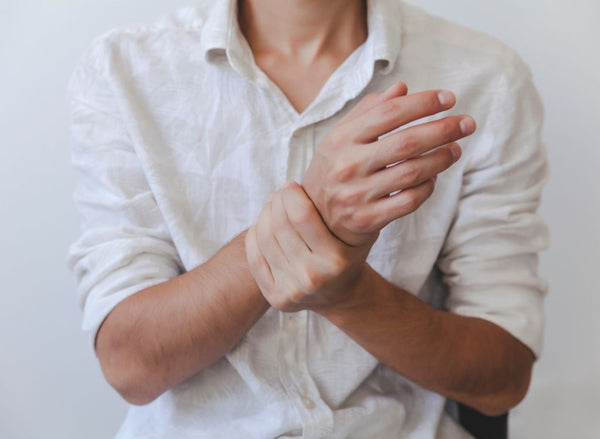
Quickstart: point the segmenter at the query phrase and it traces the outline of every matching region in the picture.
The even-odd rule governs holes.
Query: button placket
[[[304,166],[304,171],[307,169],[311,162],[314,154],[315,142],[315,138],[316,124],[307,127],[308,132],[306,150],[306,156]]]
[[[302,311],[296,314],[298,329],[296,335],[296,348],[298,358],[302,360],[295,365],[294,372],[294,378],[299,388],[300,392],[298,395],[304,420],[306,419],[304,424],[305,428],[304,435],[305,439],[312,438],[319,438],[333,429],[333,414],[330,408],[322,399],[316,384],[309,371],[307,359],[308,329],[310,318],[310,311]]]
[[[307,358],[308,328],[309,314],[307,310],[294,313],[283,313],[281,321],[281,328],[282,340],[279,357],[283,363],[280,367],[281,381],[284,386],[289,397],[302,420],[305,439],[322,437],[333,428],[333,412],[321,398],[319,391],[308,369]],[[305,171],[309,164],[313,154],[315,129],[312,125],[291,131],[288,138],[287,180],[294,180],[301,182]]]
[[[281,383],[302,420],[305,439],[321,437],[333,428],[333,413],[321,398],[315,383],[309,372],[307,362],[307,339],[309,315],[309,311],[301,311],[294,313],[281,313],[280,320],[280,340],[278,353],[280,378]]]
[[[287,176],[287,180],[294,180],[300,182],[302,178],[305,167],[305,159],[306,155],[305,148],[305,128],[301,129],[294,129],[289,139],[288,146]]]

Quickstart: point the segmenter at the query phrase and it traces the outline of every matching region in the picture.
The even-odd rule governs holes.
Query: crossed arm
[[[202,266],[162,284],[144,290],[123,301],[108,315],[97,336],[97,353],[108,381],[131,403],[143,404],[223,357],[270,306],[286,311],[309,309],[322,314],[389,367],[428,388],[490,414],[502,413],[519,401],[527,390],[533,357],[529,349],[499,327],[486,321],[437,311],[379,276],[364,260],[384,225],[417,209],[432,194],[436,175],[451,166],[460,156],[460,147],[454,142],[474,131],[474,122],[469,116],[454,116],[406,129],[379,140],[380,135],[418,119],[453,107],[453,94],[432,91],[408,95],[402,82],[381,93],[369,95],[320,142],[301,186],[292,182],[275,193],[247,234],[243,233]]]

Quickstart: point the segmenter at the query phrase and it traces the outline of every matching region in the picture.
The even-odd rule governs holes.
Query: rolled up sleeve
[[[75,205],[82,218],[81,234],[68,250],[68,264],[76,278],[79,303],[84,312],[82,326],[93,344],[100,325],[113,308],[124,299],[145,288],[167,280],[181,273],[181,263],[160,210],[154,197],[121,117],[119,108],[101,64],[103,54],[91,49],[82,59],[72,76],[68,91],[68,100],[71,112],[72,160],[79,177],[74,196]]]
[[[446,304],[449,311],[462,315],[486,319],[505,329],[539,356],[542,348],[544,320],[543,301],[547,287],[538,274],[538,253],[548,245],[547,227],[537,212],[542,190],[548,174],[545,150],[541,140],[543,109],[539,96],[532,82],[529,70],[515,54],[508,57],[505,71],[491,91],[493,105],[479,142],[470,145],[464,156],[466,162],[461,195],[456,214],[438,263],[450,292]]]

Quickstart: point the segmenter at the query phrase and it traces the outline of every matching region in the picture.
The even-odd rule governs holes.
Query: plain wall
[[[79,331],[81,314],[77,306],[72,277],[65,267],[66,249],[78,234],[79,219],[70,201],[75,179],[70,163],[65,87],[75,62],[92,38],[115,26],[148,21],[192,1],[172,0],[18,0],[0,0],[0,247],[0,278],[2,282],[0,309],[0,438],[112,438],[127,407],[104,381],[87,339]],[[512,439],[600,438],[600,324],[597,316],[600,306],[596,275],[600,258],[600,186],[597,175],[600,164],[600,74],[600,27],[600,4],[590,0],[553,1],[545,0],[486,2],[471,0],[412,0],[429,11],[496,36],[517,50],[531,67],[546,107],[545,139],[553,172],[545,193],[542,209],[553,233],[551,248],[541,256],[541,270],[551,286],[546,304],[547,316],[546,344],[543,356],[536,366],[530,394],[522,405],[511,412]]]

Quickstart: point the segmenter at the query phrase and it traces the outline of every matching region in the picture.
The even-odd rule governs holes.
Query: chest
[[[157,203],[168,226],[184,267],[189,270],[206,261],[231,239],[250,226],[271,194],[289,180],[301,181],[318,141],[360,100],[360,96],[344,103],[329,116],[317,117],[309,124],[283,100],[274,95],[271,89],[241,78],[232,71],[216,68],[204,70],[202,78],[182,76],[165,83],[172,84],[163,92],[155,87],[150,91],[141,88],[145,100],[144,111],[131,112],[129,127],[137,141],[136,147]],[[372,250],[369,262],[382,274],[412,291],[417,291],[434,264],[452,219],[453,206],[460,190],[461,175],[444,175],[438,183],[438,189],[430,201],[415,213],[395,221],[383,230],[380,238]],[[363,93],[372,91],[368,86]]]
[[[293,59],[283,59],[275,55],[263,55],[261,56],[256,56],[257,67],[268,77],[281,92],[289,102],[296,112],[301,113],[316,99],[319,93],[328,80],[343,61],[343,57],[325,57],[310,64],[305,64]]]

